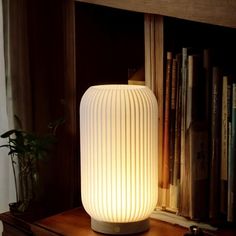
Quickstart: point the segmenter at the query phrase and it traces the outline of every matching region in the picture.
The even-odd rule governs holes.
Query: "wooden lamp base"
[[[98,221],[92,218],[91,219],[91,227],[94,231],[105,234],[118,235],[123,235],[140,233],[148,230],[149,228],[149,219],[146,219],[141,221],[125,223],[118,223],[108,222]]]

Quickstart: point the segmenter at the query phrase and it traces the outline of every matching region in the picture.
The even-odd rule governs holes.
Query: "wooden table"
[[[94,232],[90,227],[90,217],[81,208],[77,208],[45,219],[37,221],[32,227],[32,231],[38,236],[54,235],[83,236],[97,236],[102,234]],[[182,236],[187,230],[181,227],[178,227],[170,224],[155,220],[150,220],[150,230],[144,233],[138,235],[153,236],[168,236],[173,235],[178,236]],[[48,230],[54,233],[52,234],[48,234]]]
[[[54,236],[58,235],[65,236],[97,236],[102,235],[91,230],[90,225],[90,218],[85,211],[81,208],[76,208],[56,215],[41,219],[41,220],[32,221],[24,219],[14,216],[9,213],[4,213],[0,215],[0,218],[3,222],[4,229],[3,236],[27,236],[31,235],[40,236]],[[135,235],[152,236],[183,236],[187,229],[185,228],[160,221],[152,219],[150,219],[150,228],[147,232],[140,234]],[[213,234],[218,236],[224,235],[231,236],[235,235],[235,231],[231,230],[226,231],[224,230]]]

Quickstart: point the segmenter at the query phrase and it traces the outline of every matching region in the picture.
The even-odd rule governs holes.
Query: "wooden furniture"
[[[164,16],[169,16],[178,18],[183,19],[219,25],[236,28],[236,18],[235,14],[236,6],[236,2],[233,1],[223,2],[220,0],[210,1],[212,0],[194,0],[190,1],[186,0],[182,0],[174,1],[176,0],[171,0],[167,2],[162,0],[147,0],[149,1],[141,0],[135,0],[137,1],[130,0],[126,1],[106,0],[77,0],[81,2],[89,3],[111,7],[127,10],[146,13],[156,14]]]
[[[23,124],[27,124],[38,133],[46,133],[48,123],[60,117],[65,117],[66,123],[58,133],[58,141],[53,156],[42,167],[40,171],[44,184],[46,208],[52,213],[60,212],[73,207],[80,205],[79,154],[79,104],[82,93],[92,84],[102,82],[121,82],[127,81],[127,70],[143,64],[143,13],[159,14],[158,27],[159,43],[157,47],[159,58],[156,64],[160,78],[163,74],[164,24],[163,17],[168,16],[189,20],[236,28],[236,1],[206,0],[172,0],[168,1],[158,0],[129,0],[125,1],[109,0],[54,0],[50,1],[44,0],[29,1],[25,0],[17,1],[3,1],[6,24],[6,41],[8,57],[6,61],[8,74],[12,76],[14,95],[13,104],[17,108],[15,113],[23,119]],[[117,23],[128,18],[136,21],[122,29],[119,25],[108,21],[95,21],[96,16],[92,11],[100,6],[105,6],[107,14],[113,15],[115,9],[120,9]],[[162,81],[158,79],[156,94],[159,100],[163,101]],[[161,131],[162,116],[163,112],[160,104],[159,113],[159,138],[160,144],[162,135]],[[85,14],[77,8],[87,8],[89,14]],[[122,45],[117,45],[117,39],[121,39]],[[128,47],[120,50],[120,46]],[[161,144],[159,148],[161,154]]]
[[[163,157],[162,149],[163,145],[162,139],[163,135],[163,107],[164,81],[163,77],[165,73],[164,68],[164,56],[168,46],[175,43],[181,43],[181,35],[184,39],[195,35],[195,41],[203,41],[207,39],[207,47],[212,46],[221,36],[224,40],[220,47],[231,45],[235,48],[233,41],[229,43],[231,37],[224,33],[225,29],[236,32],[234,28],[236,28],[236,19],[233,12],[236,12],[236,4],[231,1],[224,3],[220,1],[185,1],[187,0],[173,1],[152,0],[146,1],[142,0],[132,1],[98,0],[79,0],[75,7],[81,7],[95,9],[102,9],[106,12],[110,13],[110,17],[118,8],[120,13],[117,18],[120,24],[112,24],[113,28],[109,28],[109,20],[102,22],[98,20],[89,25],[90,36],[96,35],[100,35],[99,29],[104,33],[105,40],[111,36],[110,32],[116,32],[118,36],[118,31],[129,43],[129,37],[133,34],[128,31],[123,32],[121,26],[123,22],[122,11],[136,18],[137,15],[145,18],[145,13],[155,14],[157,21],[149,26],[155,25],[157,30],[154,33],[154,40],[149,44],[156,44],[152,48],[158,58],[150,66],[155,67],[154,72],[156,74],[154,84],[154,92],[157,97],[159,107],[158,118],[158,141],[159,159]],[[80,29],[79,25],[87,26],[85,22],[89,22],[95,18],[91,11],[85,19],[79,17],[79,10],[76,14],[77,18],[75,25]],[[76,74],[78,89],[82,83],[80,79],[85,77],[87,73],[78,69]],[[101,66],[100,70],[106,70],[106,66],[107,56],[102,56],[102,63],[100,59],[97,60]],[[113,57],[122,59],[116,50],[116,45],[114,42],[112,47],[108,46],[113,53]],[[191,27],[199,22],[207,24],[198,24],[197,29],[200,29],[198,35],[192,34]],[[81,47],[82,41],[75,44],[77,49],[76,54],[78,58],[82,55],[78,47]],[[216,30],[218,31],[214,38],[208,39],[209,32]],[[162,175],[163,167],[160,159],[159,165],[159,178]],[[106,45],[99,42],[97,48],[106,50]],[[75,35],[77,39],[82,35],[86,35],[86,31],[81,34],[78,30]],[[97,69],[96,64],[88,62],[89,67]],[[183,22],[183,20],[190,20],[184,22],[184,24],[180,23],[182,30],[178,31],[179,27],[177,22]],[[98,77],[106,76],[106,71],[103,71]],[[77,68],[81,67],[81,58],[77,63]],[[121,64],[119,72],[123,71],[125,65]],[[92,48],[96,48],[96,42],[92,41]],[[83,44],[87,49],[83,49],[87,52],[90,46]],[[100,51],[94,50],[95,58]],[[158,206],[162,206],[161,198],[160,196]],[[137,47],[137,52],[144,49]],[[188,42],[187,47],[193,45]],[[115,64],[117,64],[117,60],[114,60]],[[143,25],[139,24],[140,29]],[[163,185],[160,181],[159,186]],[[185,28],[185,22],[188,26]],[[148,69],[145,64],[145,70]],[[120,77],[122,82],[124,78]],[[170,24],[166,21],[170,20]],[[99,28],[97,24],[101,24]],[[131,56],[130,60],[134,59]],[[92,53],[88,55],[91,57]],[[204,27],[208,27],[212,30],[209,29]],[[130,56],[129,52],[126,53]],[[172,17],[171,19],[166,17]],[[113,58],[109,58],[111,61]],[[100,82],[98,80],[94,82]]]
[[[97,236],[102,234],[94,232],[90,227],[90,218],[84,210],[83,208],[76,208],[71,210],[45,218],[38,220],[28,219],[14,216],[7,212],[0,215],[0,220],[2,220],[4,228],[2,236],[27,236],[31,235],[38,236],[54,236],[58,235],[65,236]],[[150,229],[146,232],[136,235],[151,236],[169,236],[173,235],[178,236],[183,236],[188,230],[179,226],[152,219],[150,219]],[[231,236],[235,235],[233,230],[222,230],[217,232],[212,232],[209,235],[221,236]]]
[[[61,132],[55,158],[49,164],[47,170],[43,169],[47,193],[45,200],[48,204],[49,212],[61,212],[80,204],[79,164],[78,152],[79,134],[78,124],[79,118],[78,114],[80,97],[89,84],[86,76],[92,76],[98,74],[107,78],[113,70],[114,76],[124,75],[123,70],[125,65],[124,60],[118,72],[116,67],[111,69],[107,63],[110,59],[103,54],[103,49],[107,47],[111,50],[115,47],[110,40],[109,44],[101,37],[99,42],[104,44],[90,47],[86,44],[88,40],[82,33],[91,32],[90,36],[97,39],[101,31],[105,29],[113,33],[106,36],[117,38],[115,32],[119,30],[127,36],[133,35],[127,29],[123,31],[116,26],[109,28],[98,28],[91,19],[95,19],[92,11],[88,14],[81,15],[81,10],[76,9],[78,4],[85,8],[95,8],[99,5],[107,7],[106,12],[113,12],[114,8],[121,9],[125,16],[138,12],[137,19],[145,13],[159,14],[159,39],[160,60],[163,56],[164,46],[164,28],[163,17],[168,16],[227,27],[236,28],[236,1],[208,0],[172,0],[168,1],[158,0],[124,0],[120,1],[114,0],[81,0],[77,1],[69,0],[51,1],[43,0],[28,1],[23,0],[19,1],[11,1],[11,19],[15,17],[15,27],[10,27],[12,31],[12,39],[23,43],[26,30],[29,43],[26,51],[29,58],[25,59],[30,61],[29,65],[22,65],[14,67],[14,75],[20,74],[29,67],[29,76],[31,80],[32,86],[33,126],[36,131],[44,131],[48,122],[62,115],[66,116],[67,124]],[[75,230],[78,220],[78,235],[97,235],[89,227],[89,219],[87,215],[79,210],[74,210],[38,221],[27,220],[12,216],[8,213],[4,213],[0,217],[4,224],[4,230],[3,235],[31,235],[34,231],[35,235],[58,235],[66,230]],[[173,235],[181,235],[187,230],[158,221],[151,221],[152,228],[146,235]],[[20,41],[13,32],[18,26],[18,19],[16,14],[23,5],[27,10],[27,20],[27,29],[22,32],[23,37]],[[19,50],[19,56],[14,60],[22,63],[21,46],[9,43],[15,50]],[[157,81],[157,98],[162,101],[161,81]],[[128,56],[129,60],[140,58],[143,54],[129,56],[135,52],[135,47]],[[160,70],[158,74],[163,75],[163,59],[156,64]],[[236,231],[222,231],[216,235],[233,235]],[[144,26],[139,22],[138,29],[135,33],[135,37],[131,38],[131,42],[135,42],[136,33],[140,36],[139,29]],[[121,53],[118,57],[114,52],[117,61],[121,63]],[[81,5],[83,3],[93,3],[90,5]],[[137,60],[135,66],[141,63]],[[123,19],[121,13],[119,20]],[[94,52],[96,61],[92,56]],[[96,80],[89,83],[100,82]],[[25,3],[18,6],[17,3]],[[138,43],[136,48],[140,49]],[[15,55],[15,51],[10,52]],[[142,44],[143,39],[139,40]],[[93,49],[101,49],[96,51]],[[123,77],[121,82],[125,80]],[[25,84],[24,80],[21,84]]]

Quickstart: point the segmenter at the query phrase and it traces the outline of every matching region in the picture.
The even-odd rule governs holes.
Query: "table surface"
[[[90,226],[90,216],[85,212],[83,208],[76,208],[71,210],[34,222],[35,227],[43,228],[56,233],[59,235],[70,236],[97,236],[102,234],[93,231]],[[150,229],[146,232],[139,234],[134,235],[153,236],[171,236],[173,235],[178,236],[182,236],[189,230],[180,226],[168,223],[154,219],[150,219]],[[236,236],[236,229],[223,229],[213,232],[205,233],[205,235],[216,236]],[[37,234],[40,235],[42,234]]]
[[[59,235],[64,236],[101,236],[102,234],[93,231],[90,226],[90,216],[85,212],[83,208],[77,208],[67,211],[51,216],[44,218],[40,220],[29,220],[26,218],[15,216],[8,212],[0,215],[0,220],[2,220],[6,227],[11,227],[11,229],[17,229],[17,232],[24,232],[25,233],[20,235],[48,236],[55,236]],[[185,228],[172,224],[161,221],[154,219],[150,219],[150,229],[146,232],[139,234],[134,235],[153,236],[183,236],[188,230]],[[236,228],[232,229],[224,229],[213,232],[204,235],[217,236],[236,236]],[[8,232],[2,235],[8,235],[12,236],[13,234]],[[17,233],[15,235],[19,236],[19,234]]]
[[[75,209],[58,214],[54,216],[43,219],[35,222],[34,224],[36,227],[32,230],[36,230],[37,227],[43,228],[56,233],[60,235],[71,236],[81,236],[85,235],[90,236],[97,236],[102,234],[93,231],[90,227],[90,218],[86,212],[81,208],[75,208]],[[135,235],[156,236],[168,236],[172,235],[179,236],[183,236],[187,229],[185,228],[160,221],[152,219],[150,219],[150,229],[146,232],[139,234]]]

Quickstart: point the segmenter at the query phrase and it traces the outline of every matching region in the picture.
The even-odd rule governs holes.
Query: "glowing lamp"
[[[146,231],[149,227],[148,217],[156,206],[157,198],[157,180],[158,176],[157,169],[157,137],[158,133],[157,126],[157,102],[155,97],[151,90],[144,86],[126,85],[101,85],[90,87],[85,93],[82,98],[80,106],[80,127],[81,159],[81,186],[82,202],[85,209],[91,217],[91,225],[92,229],[98,232],[109,234],[128,234]]]

